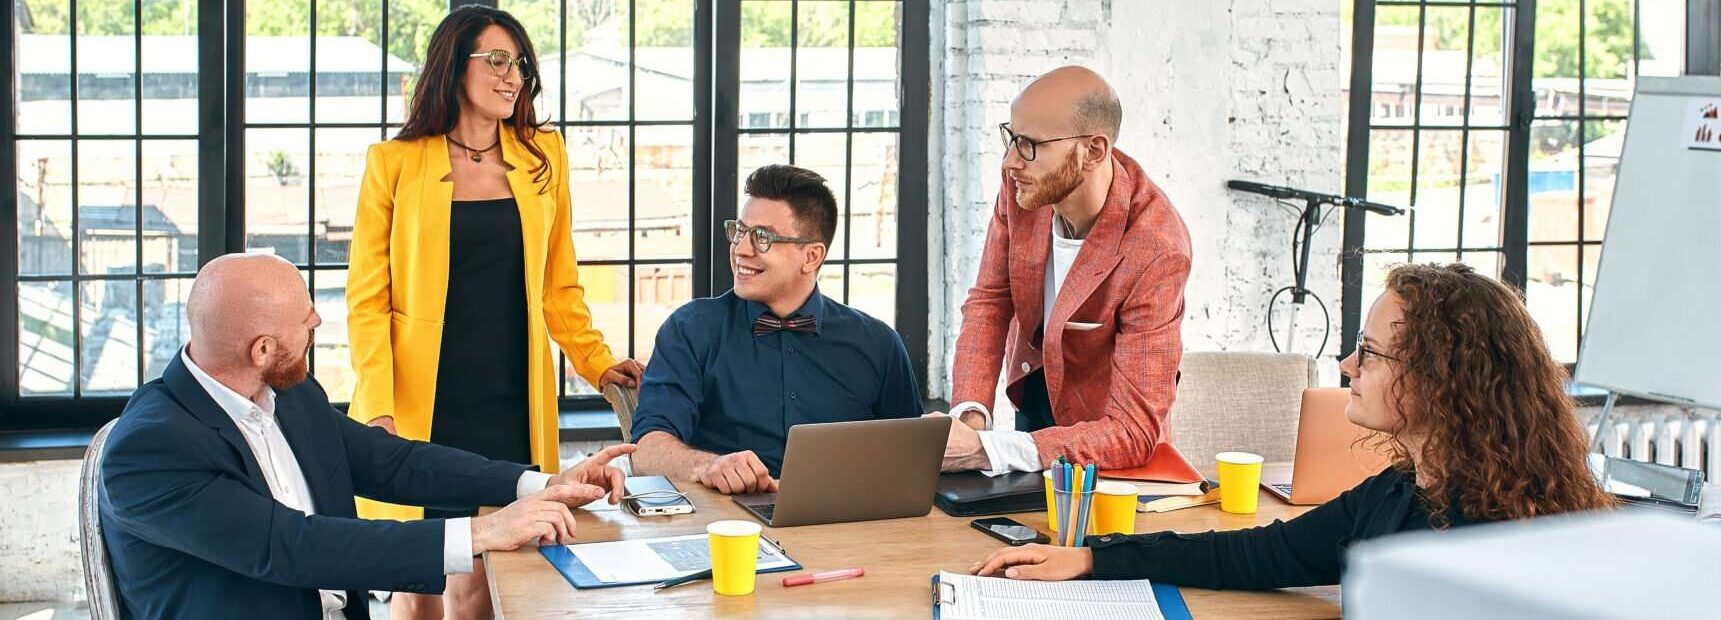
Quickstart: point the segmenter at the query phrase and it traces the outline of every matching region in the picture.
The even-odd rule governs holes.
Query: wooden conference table
[[[575,590],[534,548],[486,554],[489,585],[499,618],[514,620],[585,617],[606,618],[731,617],[799,618],[931,618],[930,576],[941,570],[960,572],[1004,545],[968,525],[972,518],[952,517],[935,508],[928,516],[867,522],[765,529],[765,535],[775,540],[809,572],[858,567],[866,569],[865,577],[786,589],[780,583],[785,573],[760,574],[754,595],[737,597],[715,595],[708,581],[660,591],[644,585],[592,590]],[[576,511],[579,540],[589,542],[701,533],[711,520],[752,518],[726,497],[696,485],[680,483],[698,510],[692,515],[638,518],[624,511]],[[1267,592],[1210,591],[1183,587],[1183,595],[1193,616],[1202,620],[1220,618],[1335,618],[1339,616],[1338,586]],[[1185,532],[1239,529],[1293,517],[1308,509],[1288,505],[1263,492],[1256,515],[1231,515],[1212,505],[1159,514],[1138,514],[1137,532],[1173,530]],[[1048,522],[1043,512],[1008,515],[1045,532]]]

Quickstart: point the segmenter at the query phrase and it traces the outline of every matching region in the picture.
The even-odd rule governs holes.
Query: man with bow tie
[[[721,296],[690,301],[672,314],[658,332],[655,349],[642,381],[631,433],[639,446],[631,461],[636,472],[662,474],[707,486],[726,494],[775,491],[789,428],[797,424],[912,417],[922,414],[919,389],[902,339],[889,325],[823,295],[818,288],[818,276],[834,236],[838,214],[835,197],[818,173],[786,165],[771,165],[753,172],[745,182],[746,201],[737,219],[724,223],[735,287]]]

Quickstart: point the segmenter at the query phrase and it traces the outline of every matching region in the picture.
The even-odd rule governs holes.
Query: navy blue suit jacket
[[[348,419],[332,406],[314,378],[276,394],[277,421],[303,471],[318,514],[309,516],[275,501],[251,450],[232,418],[215,403],[176,355],[162,376],[135,391],[106,442],[99,511],[125,618],[317,618],[321,614],[317,589],[348,591],[347,618],[368,618],[365,590],[439,593],[443,588],[444,521],[435,519],[411,522],[357,520],[354,495],[395,503],[447,507],[507,504],[513,500],[523,465],[488,460],[467,452],[399,438]]]

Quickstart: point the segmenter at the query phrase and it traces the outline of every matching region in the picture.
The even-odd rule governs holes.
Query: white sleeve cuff
[[[946,414],[960,422],[961,415],[969,411],[975,411],[981,414],[984,420],[984,430],[992,430],[994,426],[992,414],[986,406],[976,401],[964,401],[952,407]]]
[[[443,574],[467,574],[473,572],[473,564],[471,518],[462,517],[445,520],[445,540],[443,556]]]
[[[989,460],[989,470],[982,472],[989,476],[997,476],[1013,471],[1031,472],[1042,470],[1038,455],[1037,446],[1029,433],[1009,430],[978,431],[980,440]]]
[[[551,475],[536,471],[529,470],[523,472],[517,481],[516,494],[517,498],[521,498],[543,490],[553,478]]]

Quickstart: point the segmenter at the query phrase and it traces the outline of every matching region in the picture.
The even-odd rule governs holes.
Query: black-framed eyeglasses
[[[495,49],[487,52],[470,53],[469,58],[482,58],[493,76],[502,77],[507,75],[511,67],[518,67],[520,75],[523,80],[532,80],[533,76],[527,57],[514,58],[509,52],[499,49]]]
[[[1026,161],[1035,161],[1038,146],[1049,143],[1068,140],[1093,137],[1098,134],[1084,134],[1037,140],[1031,139],[1014,133],[1007,122],[999,124],[999,127],[1006,151],[1012,148]]]
[[[751,242],[755,250],[762,254],[767,253],[775,243],[788,243],[801,244],[824,243],[820,240],[816,239],[782,236],[765,229],[753,227],[747,227],[734,220],[726,220],[723,224],[727,240],[733,245],[738,243],[743,236],[751,236]]]
[[[1382,353],[1377,350],[1370,347],[1364,343],[1363,331],[1359,331],[1356,340],[1357,344],[1356,349],[1358,357],[1358,368],[1366,366],[1368,359],[1372,357],[1394,361],[1400,361],[1398,358]]]

